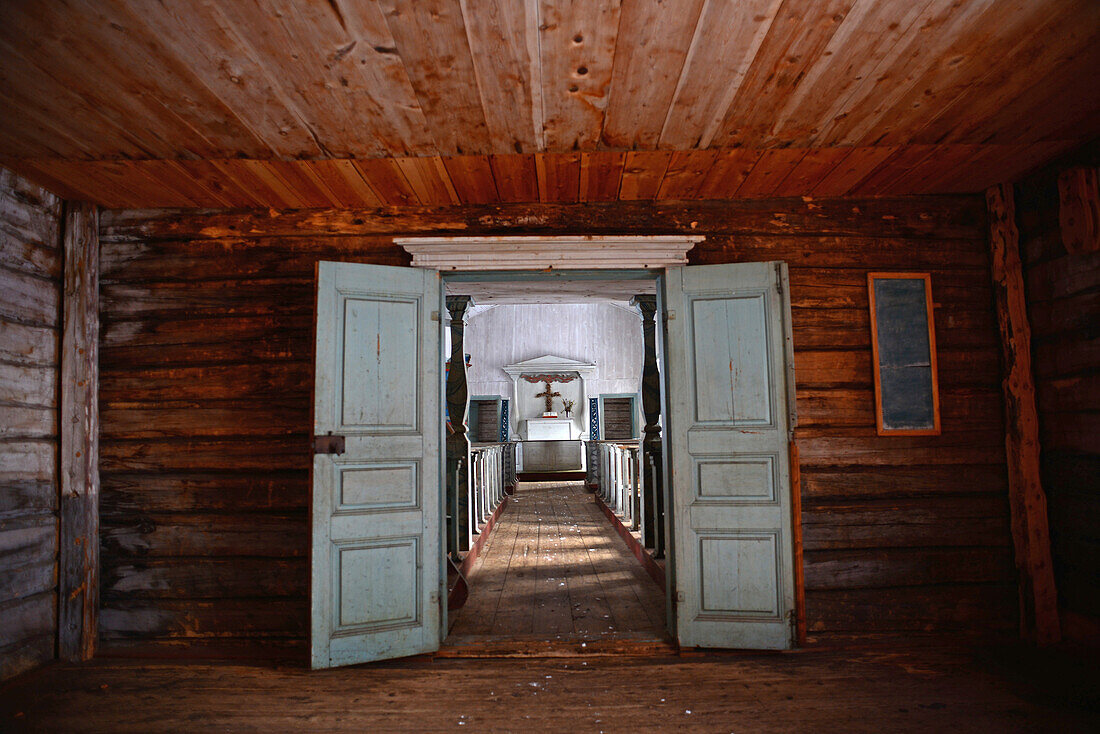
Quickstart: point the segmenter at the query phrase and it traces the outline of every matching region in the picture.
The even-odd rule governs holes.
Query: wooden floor
[[[452,616],[447,645],[452,647],[475,643],[480,638],[494,638],[500,645],[541,639],[571,643],[616,640],[662,640],[666,638],[665,596],[628,549],[581,482],[522,482],[489,537],[470,579],[470,595],[464,607]]]
[[[760,732],[1083,732],[1100,730],[1094,666],[1087,660],[1038,657],[1015,648],[978,647],[968,643],[906,642],[849,649],[678,658],[578,657],[568,659],[486,660],[417,658],[313,673],[301,666],[180,663],[100,659],[83,666],[57,664],[25,675],[0,687],[0,732],[307,732],[380,731]]]

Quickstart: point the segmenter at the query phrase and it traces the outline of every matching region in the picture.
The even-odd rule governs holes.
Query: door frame
[[[675,565],[673,561],[673,537],[672,506],[669,483],[670,449],[668,430],[669,407],[668,400],[668,373],[666,357],[667,328],[664,293],[666,272],[664,268],[655,269],[614,269],[473,271],[441,271],[442,305],[446,304],[447,283],[478,282],[593,281],[654,281],[657,301],[655,337],[658,363],[660,367],[661,443],[662,450],[661,493],[665,509],[663,522],[666,542],[665,592],[666,632],[676,640],[676,620],[673,605],[673,597],[675,586]],[[441,471],[438,493],[442,513],[446,511],[446,451],[443,443],[440,452]],[[441,641],[445,642],[449,625],[448,611],[444,603],[441,616]],[[447,357],[444,339],[445,334],[441,332],[439,356],[442,374]],[[446,383],[444,378],[440,385],[441,406],[445,406]],[[442,522],[440,533],[446,549],[446,523]],[[447,329],[447,318],[440,318],[441,329]],[[445,579],[446,561],[444,553],[441,561]],[[441,428],[444,423],[441,411]]]

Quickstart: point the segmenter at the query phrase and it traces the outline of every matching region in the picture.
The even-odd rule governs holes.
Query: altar
[[[574,435],[572,418],[538,418],[525,420],[524,440],[534,441],[561,440],[569,441],[578,437]]]
[[[588,434],[586,377],[596,369],[596,365],[549,355],[504,366],[504,371],[512,378],[514,411],[510,417],[514,424],[509,427],[512,438],[517,441],[517,469],[522,472],[558,472],[581,471],[585,470],[585,456],[582,439]]]

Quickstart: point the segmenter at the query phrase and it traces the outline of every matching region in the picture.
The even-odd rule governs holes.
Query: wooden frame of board
[[[930,273],[896,272],[868,272],[868,288],[870,308],[872,362],[874,381],[876,433],[881,436],[906,436],[941,435],[941,420],[939,398],[937,355]],[[925,316],[927,324],[931,377],[933,427],[929,428],[891,428],[884,426],[877,313],[875,298],[875,281],[884,279],[924,280]]]

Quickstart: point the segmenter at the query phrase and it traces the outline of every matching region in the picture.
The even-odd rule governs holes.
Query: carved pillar
[[[469,472],[469,443],[465,424],[468,411],[468,397],[467,376],[464,355],[464,318],[471,301],[470,296],[447,296],[446,304],[450,317],[451,351],[446,387],[446,401],[451,430],[448,434],[446,450],[448,527],[448,551],[453,554],[468,550],[470,541]]]
[[[642,442],[642,459],[644,480],[642,489],[643,523],[643,540],[646,547],[654,549],[656,558],[663,558],[665,549],[663,492],[660,485],[662,473],[662,452],[660,419],[661,405],[661,380],[657,361],[655,316],[657,308],[656,295],[642,294],[634,297],[631,303],[641,312],[644,350],[641,391],[643,416],[645,420]]]

